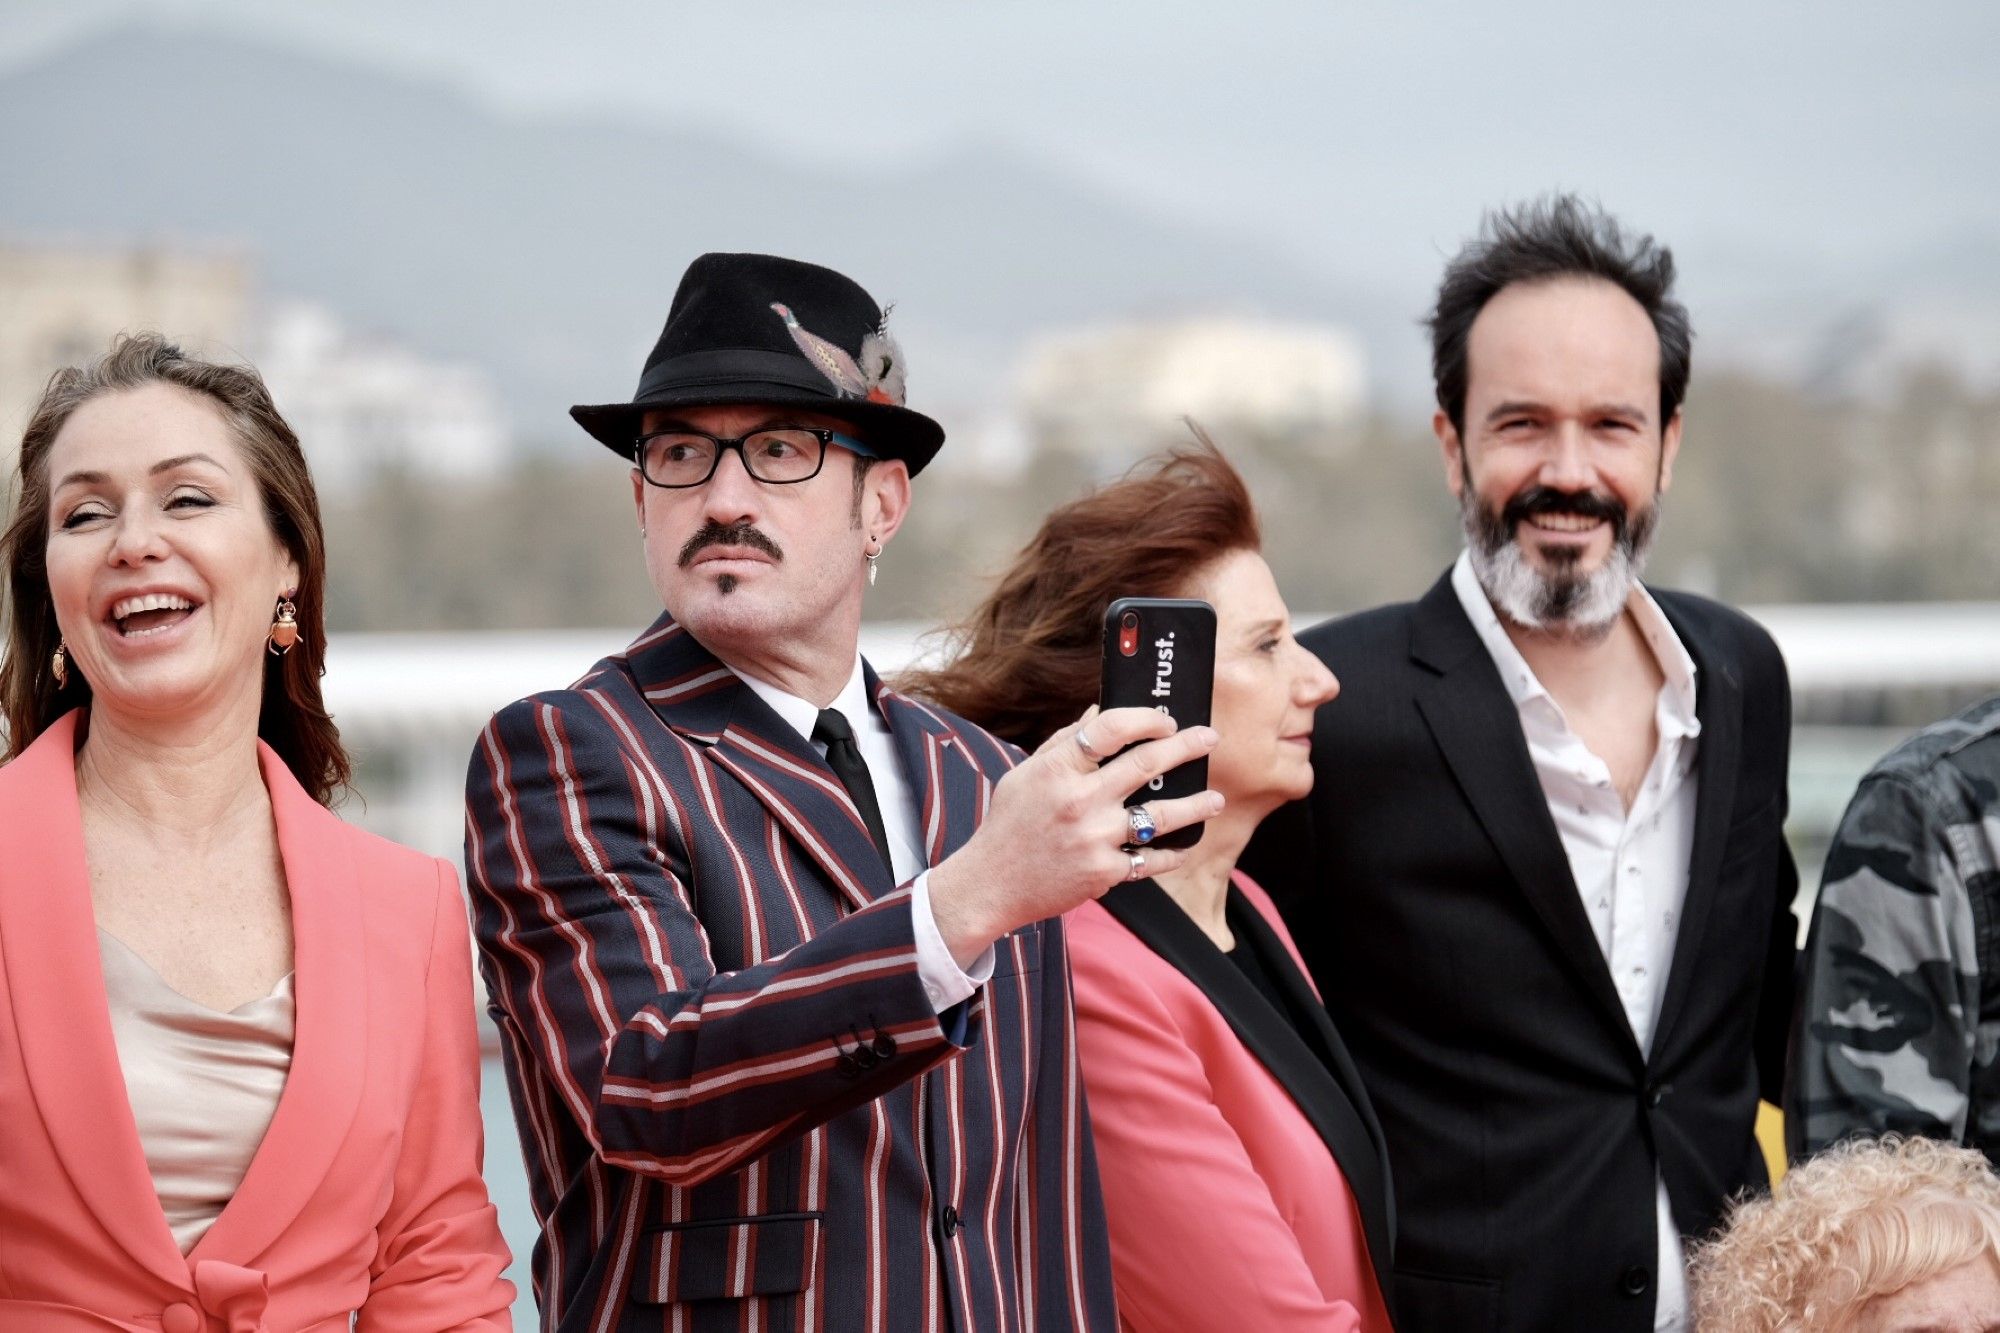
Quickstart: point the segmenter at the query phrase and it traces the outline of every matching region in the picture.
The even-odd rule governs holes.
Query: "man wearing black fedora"
[[[706,254],[687,269],[632,402],[571,409],[586,431],[628,460],[649,572],[666,611],[622,653],[597,662],[577,683],[503,708],[483,734],[470,766],[467,859],[481,949],[542,1230],[534,1276],[545,1329],[1110,1329],[1115,1323],[1102,1213],[1076,1061],[1061,913],[1122,880],[1173,868],[1183,853],[1148,850],[1122,799],[1152,776],[1209,749],[1214,735],[1139,709],[1088,715],[1027,758],[966,722],[888,691],[857,650],[864,589],[911,503],[911,482],[944,442],[938,423],[906,407],[904,359],[875,300],[838,272],[773,256]],[[1208,817],[1221,798],[1207,793],[1151,807],[1160,832]]]

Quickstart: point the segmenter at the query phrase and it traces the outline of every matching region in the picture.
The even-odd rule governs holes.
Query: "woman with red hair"
[[[1262,556],[1256,512],[1241,477],[1203,436],[1201,448],[1175,452],[1052,513],[985,601],[954,633],[955,661],[906,683],[1001,736],[1032,750],[1097,698],[1102,615],[1118,596],[1193,597],[1215,605],[1218,631],[1211,720],[1221,739],[1209,759],[1209,783],[1226,801],[1180,870],[1123,884],[1068,916],[1080,1051],[1109,1223],[1121,1324],[1131,1330],[1378,1333],[1391,1327],[1384,1302],[1392,1220],[1386,1151],[1357,1074],[1270,900],[1234,864],[1261,819],[1311,789],[1309,746],[1314,711],[1339,688],[1328,670],[1292,638],[1289,614]]]

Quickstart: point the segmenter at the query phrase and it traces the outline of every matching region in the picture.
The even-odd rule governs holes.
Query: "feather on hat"
[[[677,289],[662,333],[646,363],[631,402],[573,406],[571,416],[604,445],[630,459],[646,412],[671,408],[735,404],[798,405],[850,422],[859,436],[886,457],[903,460],[914,475],[936,455],[945,435],[936,421],[907,407],[907,362],[888,326],[888,314],[857,283],[833,270],[795,260],[757,254],[707,254],[690,265]]]

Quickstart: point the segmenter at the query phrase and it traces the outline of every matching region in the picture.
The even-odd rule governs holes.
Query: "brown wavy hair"
[[[904,673],[899,688],[931,699],[1017,745],[1032,749],[1098,699],[1103,614],[1113,600],[1128,596],[1181,596],[1193,575],[1220,557],[1261,547],[1259,523],[1246,484],[1201,428],[1189,422],[1198,443],[1143,461],[1123,477],[1053,511],[984,600],[966,619],[944,631],[947,666]]]
[[[0,714],[4,714],[7,746],[0,763],[15,758],[66,711],[90,702],[90,687],[78,670],[69,671],[66,685],[56,684],[50,663],[61,640],[46,573],[50,494],[48,458],[57,435],[77,409],[97,396],[161,382],[208,400],[219,409],[256,480],[267,519],[301,572],[296,604],[300,639],[284,657],[265,656],[266,676],[257,734],[280,756],[303,787],[324,805],[351,780],[351,761],[323,704],[320,683],[325,661],[325,544],[316,491],[296,435],[277,410],[261,377],[253,369],[195,359],[155,333],[117,337],[108,353],[88,366],[63,368],[52,376],[22,436],[14,511],[0,544],[5,571],[6,654],[0,665]]]

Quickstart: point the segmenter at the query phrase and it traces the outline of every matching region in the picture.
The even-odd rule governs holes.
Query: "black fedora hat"
[[[945,439],[939,423],[903,405],[906,373],[899,348],[886,329],[885,312],[859,284],[832,269],[785,258],[755,254],[708,253],[696,258],[682,277],[658,341],[646,361],[632,402],[571,407],[571,416],[597,440],[630,459],[647,410],[726,404],[795,405],[850,421],[870,448],[905,462],[913,475],[932,459]]]

